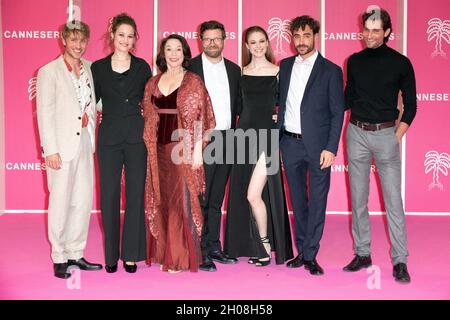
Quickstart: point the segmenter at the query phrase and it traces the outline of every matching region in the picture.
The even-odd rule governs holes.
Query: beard
[[[297,51],[303,55],[305,55],[311,52],[315,49],[314,43],[310,46],[300,45],[296,46]],[[302,51],[304,50],[306,49],[306,51]]]
[[[208,56],[212,58],[219,58],[217,57],[221,56],[223,50],[223,46],[222,48],[215,46],[214,47],[210,47],[204,48],[204,53]]]

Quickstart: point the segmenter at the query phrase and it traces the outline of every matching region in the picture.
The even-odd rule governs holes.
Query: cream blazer
[[[42,151],[44,157],[54,154],[59,153],[61,157],[62,161],[69,161],[73,159],[79,147],[82,127],[81,112],[72,80],[62,55],[39,69],[38,73],[36,86],[37,90],[36,100],[37,104],[37,115]],[[88,130],[91,142],[93,153],[95,150],[95,134],[96,118],[97,114],[95,104],[96,106],[95,92],[90,68],[91,64],[88,60],[81,59],[89,78],[92,91],[92,99],[90,107],[87,111],[89,117]]]

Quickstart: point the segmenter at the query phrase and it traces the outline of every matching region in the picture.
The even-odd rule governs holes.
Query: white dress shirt
[[[227,130],[231,128],[231,105],[229,84],[224,59],[222,58],[220,62],[214,64],[208,60],[208,59],[203,52],[202,58],[204,78],[206,87],[212,102],[213,109],[216,122],[215,130]]]
[[[306,86],[312,71],[313,67],[318,55],[317,49],[312,55],[306,59],[303,59],[298,55],[295,59],[294,65],[292,71],[286,104],[285,123],[285,129],[290,132],[301,134],[301,111],[300,109]]]

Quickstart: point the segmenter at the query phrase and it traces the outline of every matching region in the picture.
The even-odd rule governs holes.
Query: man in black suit
[[[344,108],[343,80],[342,71],[339,67],[321,56],[315,48],[315,37],[318,33],[320,28],[319,22],[308,16],[302,16],[294,19],[291,25],[292,36],[298,55],[282,60],[280,66],[280,101],[278,119],[278,123],[280,131],[280,147],[294,212],[295,236],[298,253],[297,257],[287,263],[287,267],[296,268],[303,265],[312,275],[322,275],[323,271],[316,259],[324,227],[327,199],[330,183],[330,167],[334,160],[337,152],[343,122]],[[309,184],[307,179],[309,171]]]
[[[230,164],[226,163],[226,141],[227,132],[235,128],[236,117],[240,110],[240,85],[241,71],[239,66],[223,57],[222,53],[226,36],[223,24],[217,21],[206,21],[200,25],[200,38],[203,49],[203,53],[192,59],[189,70],[199,75],[203,80],[211,98],[217,125],[212,135],[211,143],[220,138],[223,142],[223,150],[221,158],[216,155],[214,163],[205,160],[204,164],[206,183],[206,191],[205,198],[201,200],[204,224],[201,240],[203,262],[199,268],[204,271],[217,271],[214,261],[227,264],[237,263],[237,259],[227,257],[221,249],[220,236],[220,228],[222,216],[221,208],[230,171]]]

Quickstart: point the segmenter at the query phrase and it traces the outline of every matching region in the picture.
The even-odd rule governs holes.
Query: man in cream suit
[[[83,252],[86,244],[93,196],[93,176],[94,172],[93,157],[95,137],[96,112],[92,76],[90,72],[90,63],[81,58],[86,49],[89,36],[89,28],[85,23],[78,21],[71,21],[64,26],[62,32],[62,39],[65,50],[63,54],[40,69],[37,78],[37,108],[38,124],[43,156],[45,157],[49,193],[48,224],[48,234],[52,249],[52,258],[54,265],[54,275],[59,278],[69,278],[71,274],[67,271],[70,266],[76,266],[83,270],[102,270],[102,265],[88,263],[83,257]]]

